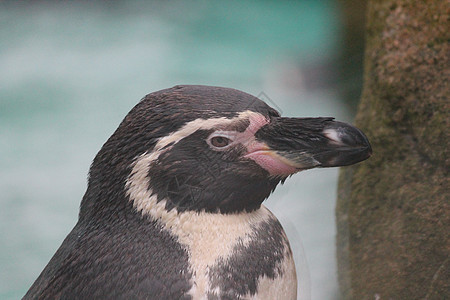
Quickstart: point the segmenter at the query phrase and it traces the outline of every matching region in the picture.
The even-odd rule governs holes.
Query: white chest
[[[290,248],[283,230],[271,212],[262,206],[260,210],[248,214],[224,215],[196,213],[184,213],[178,226],[170,227],[170,231],[186,249],[189,255],[189,262],[193,276],[192,281],[193,286],[189,293],[194,299],[223,298],[248,299],[296,299],[296,289],[297,285],[294,262]]]

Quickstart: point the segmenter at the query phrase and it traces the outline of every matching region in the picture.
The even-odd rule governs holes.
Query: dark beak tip
[[[372,150],[370,146],[370,145],[362,152],[364,152],[364,156],[363,156],[361,161],[363,161],[370,158],[372,155]]]
[[[364,150],[367,156],[366,159],[372,156],[373,152],[371,145],[367,137],[363,132],[358,129],[360,133],[360,134],[363,138],[363,144]]]
[[[349,159],[349,165],[355,164],[363,161],[371,157],[373,152],[372,149],[371,145],[368,139],[364,133],[360,130],[354,127],[358,132],[358,141],[356,145],[352,145],[355,147],[355,151],[350,151],[348,159]]]
[[[338,123],[340,128],[336,129],[342,133],[343,142],[348,146],[358,148],[362,148],[368,152],[369,156],[372,154],[372,150],[371,145],[367,137],[362,130],[349,124],[339,122],[335,122]]]
[[[368,148],[367,151],[368,157],[367,158],[371,157],[373,153],[372,148],[370,144],[368,144]]]
[[[338,145],[334,149],[329,151],[327,155],[319,155],[320,159],[322,159],[322,167],[332,167],[349,166],[363,161],[372,156],[372,147],[366,135],[359,129],[349,124],[337,121],[333,121],[328,128],[334,130],[335,134],[326,136],[335,143],[337,138]]]

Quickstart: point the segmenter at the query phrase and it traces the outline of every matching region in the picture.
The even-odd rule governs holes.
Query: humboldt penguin
[[[132,109],[97,154],[90,168],[87,190],[81,202],[78,222],[24,297],[24,299],[296,299],[297,281],[292,251],[285,233],[278,220],[262,203],[273,191],[291,175],[305,169],[351,165],[366,159],[371,155],[371,148],[367,138],[359,129],[331,118],[282,118],[278,112],[256,97],[234,89],[217,87],[186,85],[158,91],[147,95]]]

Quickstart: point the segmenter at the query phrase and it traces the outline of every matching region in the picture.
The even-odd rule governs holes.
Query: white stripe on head
[[[253,134],[261,127],[269,122],[263,115],[259,113],[246,110],[246,111],[239,113],[238,116],[230,119],[225,117],[205,119],[199,118],[187,123],[177,131],[173,132],[167,136],[160,139],[156,145],[153,151],[157,151],[163,148],[172,143],[176,144],[178,142],[182,139],[190,135],[198,130],[213,129],[220,129],[227,126],[232,124],[240,120],[249,120],[250,124],[246,130],[252,130]]]

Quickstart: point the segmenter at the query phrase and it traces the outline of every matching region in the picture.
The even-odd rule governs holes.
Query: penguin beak
[[[351,165],[371,157],[372,150],[369,141],[362,131],[346,123],[335,121],[331,118],[289,118],[279,117],[272,118],[270,122],[259,129],[255,134],[255,143],[248,150],[246,158],[252,159],[272,175],[289,175],[305,169],[317,167],[335,167]]]

